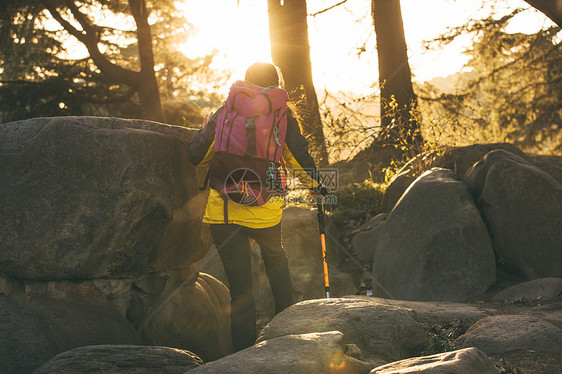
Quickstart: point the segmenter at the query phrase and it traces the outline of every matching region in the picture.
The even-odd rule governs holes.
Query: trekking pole
[[[326,298],[330,298],[328,266],[326,254],[325,226],[324,213],[324,199],[327,193],[326,189],[323,187],[321,190],[321,194],[317,198],[317,208],[318,212],[317,214],[321,241],[322,257],[324,277],[325,290],[326,294]]]

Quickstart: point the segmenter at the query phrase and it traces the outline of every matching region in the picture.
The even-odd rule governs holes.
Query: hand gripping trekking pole
[[[322,186],[320,196],[317,196],[317,208],[318,212],[317,214],[321,241],[322,257],[324,277],[325,290],[326,294],[326,298],[330,298],[328,266],[326,254],[325,226],[324,213],[324,201],[327,191],[325,187]]]

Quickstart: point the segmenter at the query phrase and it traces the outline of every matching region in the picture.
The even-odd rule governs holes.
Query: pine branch
[[[562,76],[555,78],[554,80],[542,82],[537,82],[526,85],[522,87],[516,91],[509,94],[509,96],[514,97],[520,96],[530,89],[539,87],[552,85],[558,83],[562,81]],[[535,101],[540,101],[538,100],[542,98],[535,98]]]
[[[46,8],[54,19],[68,32],[77,39],[81,42],[87,46],[87,37],[85,33],[75,28],[72,24],[62,17],[57,8],[52,1],[48,0],[43,0]]]
[[[87,17],[78,10],[75,6],[73,7],[77,13],[72,12],[85,31],[80,31],[69,22],[63,18],[51,0],[43,0],[46,8],[56,21],[67,31],[85,45],[93,61],[109,80],[115,82],[121,82],[135,88],[139,82],[138,73],[121,67],[109,61],[100,51],[98,47],[99,37],[94,27],[89,24]]]
[[[456,94],[452,94],[442,93],[442,94],[436,97],[422,96],[418,93],[417,98],[423,101],[434,102],[440,102],[448,100],[455,99],[463,100],[470,95],[468,93]]]
[[[466,33],[476,33],[492,26],[503,26],[518,14],[526,10],[522,8],[517,8],[512,12],[504,16],[499,19],[495,19],[491,17],[476,20],[471,18],[465,25],[454,27],[449,27],[446,32],[431,40],[424,42],[426,49],[430,49],[432,44],[437,44],[446,45],[451,43],[458,37]]]
[[[60,87],[60,85],[43,81],[38,81],[18,80],[0,80],[0,86],[5,85],[11,84],[26,85],[24,84],[34,85],[47,86]]]
[[[91,35],[99,42],[99,37],[97,28],[93,25],[89,19],[85,14],[81,12],[74,2],[74,0],[66,0],[65,2],[67,6],[71,11],[73,15],[79,23],[86,34]]]
[[[98,98],[91,96],[84,96],[84,100],[88,101],[92,103],[101,105],[108,104],[121,103],[129,101],[136,92],[135,88],[130,87],[124,94],[112,97],[108,95],[106,99]]]
[[[468,87],[472,88],[475,87],[479,84],[484,80],[490,78],[499,72],[504,70],[517,63],[523,60],[529,56],[537,41],[539,37],[538,33],[536,39],[532,42],[528,50],[517,58],[494,69],[489,73],[469,83]],[[527,65],[531,65],[538,60],[542,58],[547,56],[554,51],[562,47],[562,44],[557,44],[544,53],[527,63]]]

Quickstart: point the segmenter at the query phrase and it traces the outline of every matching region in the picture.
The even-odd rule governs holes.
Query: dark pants
[[[281,224],[269,228],[255,229],[233,224],[210,224],[210,230],[225,270],[230,285],[231,303],[231,326],[233,342],[233,347],[235,352],[253,345],[256,339],[256,311],[253,293],[253,283],[251,259],[252,258],[249,237],[253,238],[259,244],[264,265],[275,301],[275,313],[278,313],[293,303],[292,287],[286,254],[281,244]]]

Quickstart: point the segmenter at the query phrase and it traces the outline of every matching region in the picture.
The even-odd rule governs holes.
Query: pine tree
[[[207,67],[210,59],[190,60],[173,48],[189,33],[189,25],[176,9],[172,0],[164,0],[149,4],[143,0],[88,0],[84,1],[58,0],[16,0],[10,2],[0,16],[0,121],[4,121],[47,115],[108,115],[166,121],[161,99],[173,99],[179,94],[179,86],[185,83],[185,76]],[[77,48],[81,46],[88,51],[79,58]]]

